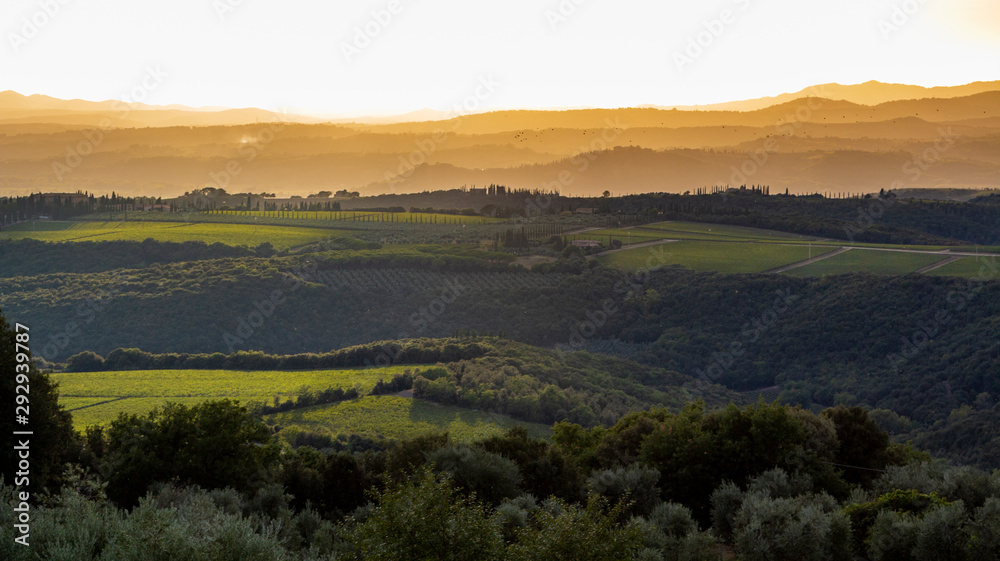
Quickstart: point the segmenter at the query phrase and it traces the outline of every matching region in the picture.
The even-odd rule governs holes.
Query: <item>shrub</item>
[[[984,505],[976,510],[968,528],[970,536],[969,548],[971,553],[970,558],[974,561],[1000,561],[1000,499],[992,497],[985,501]]]
[[[801,497],[797,499],[773,498],[760,494],[747,494],[735,520],[734,544],[738,555],[745,561],[811,561],[842,560],[847,561],[851,559],[849,521],[840,511],[828,509],[830,501],[819,500],[815,497]]]
[[[518,541],[510,549],[510,561],[547,561],[558,560],[591,561],[619,561],[633,558],[642,547],[643,533],[637,525],[620,525],[617,521],[622,513],[620,506],[606,511],[606,501],[595,495],[591,495],[585,508],[556,500],[547,501],[547,505],[535,512],[530,529],[520,532]]]
[[[449,472],[455,484],[466,491],[474,493],[485,502],[496,505],[505,499],[512,498],[518,495],[521,478],[517,465],[511,460],[484,450],[467,446],[451,446],[427,453],[427,461],[434,466],[435,470]]]
[[[735,483],[726,481],[713,492],[710,499],[712,524],[714,531],[727,543],[732,543],[734,536],[734,526],[737,513],[742,505],[743,493]]]
[[[501,559],[503,546],[499,523],[489,517],[483,507],[473,500],[459,496],[446,475],[436,476],[425,470],[416,482],[394,487],[379,495],[379,503],[370,513],[366,520],[354,530],[353,540],[364,559],[371,561],[420,561],[430,558],[447,559],[453,561],[488,561]]]
[[[614,503],[623,502],[627,504],[625,511],[630,514],[644,516],[649,514],[660,502],[660,491],[657,486],[660,476],[659,470],[638,464],[634,464],[630,466],[594,472],[588,480],[589,487],[595,492],[605,497]]]
[[[865,551],[865,545],[873,530],[875,522],[880,513],[888,511],[904,514],[919,515],[932,508],[946,504],[944,500],[934,494],[924,494],[914,490],[897,490],[884,494],[873,500],[865,503],[850,505],[844,509],[845,515],[849,518],[856,551]]]

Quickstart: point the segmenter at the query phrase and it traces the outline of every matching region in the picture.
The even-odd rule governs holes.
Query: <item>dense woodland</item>
[[[819,413],[763,402],[708,411],[700,401],[673,412],[659,407],[626,415],[609,428],[557,423],[551,441],[533,440],[520,428],[471,444],[454,444],[445,433],[359,449],[287,448],[276,442],[268,426],[238,404],[223,399],[191,407],[171,404],[143,416],[123,415],[106,427],[73,434],[66,414],[55,406],[56,392],[45,373],[31,369],[32,397],[45,406],[31,419],[36,439],[49,445],[33,462],[30,549],[14,542],[17,501],[11,483],[14,450],[5,448],[0,493],[0,551],[5,559],[255,559],[331,559],[594,560],[715,559],[727,549],[741,559],[795,560],[858,559],[929,560],[933,559],[992,560],[1000,556],[1000,479],[981,470],[948,467],[891,440],[863,408],[838,406]],[[6,371],[17,362],[5,344],[0,363]],[[0,340],[13,341],[13,329],[0,317]],[[2,379],[2,398],[14,398],[13,378]]]
[[[424,559],[428,550],[445,559],[712,559],[735,554],[737,559],[993,560],[1000,556],[1000,497],[1000,430],[1000,263],[983,259],[980,278],[850,275],[819,278],[701,273],[678,267],[656,267],[634,274],[611,270],[568,249],[555,261],[522,268],[511,253],[461,244],[395,245],[339,238],[293,251],[157,241],[72,243],[0,242],[0,305],[9,317],[30,319],[33,350],[40,366],[79,371],[146,369],[296,370],[407,365],[412,369],[376,385],[372,395],[411,389],[417,398],[553,426],[551,441],[533,440],[523,428],[479,442],[459,444],[443,433],[397,442],[302,432],[290,443],[260,419],[265,414],[359,398],[357,390],[314,389],[283,403],[169,405],[143,417],[125,416],[103,428],[75,435],[46,374],[32,369],[32,412],[40,454],[32,461],[38,487],[48,491],[34,515],[33,550],[0,549],[2,558],[125,559],[152,546],[154,559]],[[991,196],[965,203],[895,200],[891,195],[861,199],[793,197],[752,189],[745,192],[565,200],[552,207],[558,212],[585,205],[634,220],[677,218],[755,226],[852,240],[959,244],[1000,242],[1000,208]],[[11,473],[5,471],[0,493],[3,548],[12,542]],[[12,344],[0,349],[2,368],[13,363]],[[12,381],[3,379],[4,399],[13,400]],[[3,340],[12,338],[6,322],[0,322]],[[15,464],[7,447],[3,470]]]
[[[996,203],[996,195],[987,195],[966,202],[897,199],[891,191],[880,196],[861,198],[828,198],[821,195],[807,196],[763,195],[748,189],[696,195],[650,194],[627,196],[613,199],[605,203],[609,212],[654,212],[662,218],[739,225],[867,243],[935,244],[959,241],[969,243],[991,245],[1000,243],[1000,207]]]
[[[897,438],[916,438],[926,430],[956,430],[952,417],[966,410],[989,411],[997,403],[1000,390],[993,376],[1000,354],[1000,301],[997,264],[985,260],[986,281],[918,276],[884,277],[856,274],[812,280],[769,275],[721,275],[666,267],[638,275],[623,274],[573,256],[529,271],[510,266],[510,255],[454,247],[430,246],[416,249],[353,250],[260,258],[214,259],[90,273],[58,273],[4,278],[3,306],[20,317],[30,311],[38,356],[56,364],[87,350],[112,359],[115,349],[138,348],[150,353],[233,353],[253,350],[276,355],[320,353],[369,342],[463,334],[501,334],[504,338],[557,349],[562,358],[581,350],[611,354],[688,378],[717,383],[738,392],[775,387],[783,402],[811,407],[859,405],[886,412],[882,419]],[[551,422],[559,419],[530,408],[522,411],[491,396],[498,388],[488,375],[456,376],[418,383],[419,390],[442,402],[507,412],[525,420]],[[936,453],[987,465],[999,465],[998,446],[979,446],[981,435],[974,440],[921,439]],[[584,424],[610,424],[627,408],[572,402],[566,418]],[[224,360],[191,359],[189,365],[221,364]],[[540,373],[542,388],[557,378]],[[667,404],[670,400],[641,398],[647,404]],[[662,393],[662,383],[644,382]]]

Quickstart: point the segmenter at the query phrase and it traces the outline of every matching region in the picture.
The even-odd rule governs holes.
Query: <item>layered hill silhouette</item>
[[[772,190],[799,194],[872,192],[884,188],[980,188],[1000,185],[1000,82],[983,82],[944,89],[869,82],[854,86],[826,85],[776,97],[689,110],[651,108],[501,111],[414,122],[325,122],[309,117],[281,115],[257,109],[188,108],[59,99],[0,92],[0,195],[45,191],[88,191],[171,196],[207,185],[231,190],[303,195],[320,190],[357,190],[365,194],[404,193],[497,183],[517,188],[556,190],[568,195],[623,194],[650,191],[682,192],[710,185],[769,184]]]

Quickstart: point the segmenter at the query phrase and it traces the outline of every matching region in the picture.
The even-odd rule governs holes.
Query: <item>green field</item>
[[[268,241],[277,249],[285,249],[336,237],[349,236],[351,232],[344,230],[245,224],[221,224],[131,221],[127,222],[74,222],[36,221],[16,225],[0,232],[0,239],[18,239],[27,238],[57,242],[98,241],[141,241],[150,238],[160,241],[179,242],[198,241],[209,243],[219,242],[228,245],[253,247]]]
[[[607,247],[612,239],[619,240],[625,245],[635,244],[666,239],[687,240],[780,242],[786,243],[815,241],[819,238],[745,227],[687,222],[661,222],[630,228],[607,228],[587,231],[567,236],[572,240],[597,240]]]
[[[108,424],[122,413],[142,415],[169,402],[192,406],[207,400],[227,398],[246,403],[252,401],[271,402],[276,396],[283,400],[297,396],[309,389],[319,391],[329,388],[356,388],[363,394],[369,392],[379,379],[387,380],[409,368],[401,366],[373,369],[348,369],[280,372],[270,371],[249,372],[217,370],[120,371],[85,373],[56,373],[51,376],[60,384],[60,402],[72,415],[75,429],[82,430],[88,426]],[[448,431],[456,440],[467,441],[486,437],[523,423],[535,437],[549,437],[549,427],[515,421],[505,416],[440,405],[422,400],[392,396],[370,397],[265,416],[269,423],[281,425],[288,431],[297,428],[331,435],[356,433],[372,437],[403,438],[433,431]]]
[[[637,227],[632,230],[644,233],[649,231],[662,232],[663,237],[681,239],[720,239],[765,241],[769,240],[780,241],[815,241],[820,238],[790,233],[746,227],[717,224],[686,222],[661,222]]]
[[[826,259],[788,271],[784,274],[798,277],[821,276],[861,272],[886,275],[895,275],[911,273],[921,268],[941,261],[948,257],[938,254],[928,254],[854,249]]]
[[[967,257],[925,273],[930,276],[951,276],[983,280],[996,280],[1000,279],[1000,258],[995,257],[985,258]]]
[[[633,271],[651,267],[671,265],[681,265],[697,271],[714,271],[726,273],[758,273],[807,259],[834,250],[829,247],[814,247],[780,244],[693,241],[678,241],[651,246],[623,250],[597,257],[603,264],[623,270]]]
[[[114,398],[100,397],[70,397],[60,396],[59,403],[68,411],[74,411],[82,408],[89,407],[108,401]]]
[[[570,240],[595,240],[600,242],[607,247],[610,243],[610,239],[619,240],[625,245],[655,241],[666,239],[670,239],[673,237],[664,233],[660,233],[651,230],[646,231],[630,228],[624,229],[605,229],[591,230],[566,236]]]
[[[269,424],[279,425],[286,430],[291,427],[317,432],[322,432],[335,436],[339,434],[359,434],[364,436],[397,439],[409,438],[430,432],[448,432],[455,441],[469,441],[480,440],[500,433],[509,428],[520,424],[527,428],[532,437],[547,438],[552,434],[550,428],[543,425],[520,422],[502,415],[481,412],[438,404],[422,400],[395,396],[370,396],[355,400],[306,408],[264,416]]]
[[[389,212],[354,211],[346,211],[206,211],[200,214],[238,218],[243,217],[282,218],[328,222],[388,222],[442,224],[489,224],[503,222],[505,220],[478,216],[469,216],[433,213]]]
[[[320,391],[330,388],[357,389],[366,394],[380,378],[388,381],[394,374],[403,372],[407,368],[395,366],[375,369],[350,369],[279,372],[272,371],[252,372],[217,370],[169,370],[72,373],[56,373],[51,376],[59,383],[60,401],[74,416],[74,425],[79,429],[91,424],[104,424],[116,418],[119,412],[142,414],[169,401],[193,404],[209,399],[231,398],[245,403],[251,401],[271,401],[276,395],[283,400],[300,395],[308,389]],[[111,400],[115,401],[98,405],[92,404]]]
[[[117,418],[120,413],[140,415],[141,416],[146,414],[156,407],[161,407],[168,402],[178,403],[189,406],[195,405],[212,398],[208,397],[171,397],[167,398],[157,397],[147,397],[143,398],[122,398],[97,405],[73,410],[69,412],[73,417],[73,425],[76,430],[83,431],[86,427],[96,425],[105,425]],[[61,404],[64,398],[59,398]],[[245,403],[245,399],[240,402]]]

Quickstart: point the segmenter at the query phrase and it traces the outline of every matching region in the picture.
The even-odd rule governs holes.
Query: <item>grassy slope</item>
[[[268,241],[277,249],[289,248],[330,238],[344,236],[351,233],[343,230],[256,225],[218,224],[195,224],[156,222],[35,222],[30,224],[21,224],[0,232],[0,239],[12,239],[31,238],[46,241],[99,241],[122,240],[140,241],[151,238],[161,241],[181,242],[198,241],[209,243],[218,242],[236,247],[240,245],[253,247]]]
[[[104,424],[116,418],[119,413],[143,414],[158,406],[170,401],[192,404],[210,399],[231,398],[245,403],[249,401],[271,401],[276,395],[283,400],[300,395],[308,389],[319,391],[329,388],[356,388],[366,394],[381,377],[387,381],[395,374],[404,371],[406,367],[394,366],[375,369],[347,369],[288,372],[243,372],[220,370],[173,370],[78,373],[57,373],[52,376],[60,385],[60,402],[73,414],[75,427],[82,428],[91,424]]]
[[[395,396],[370,396],[356,400],[312,407],[264,416],[266,421],[286,428],[293,427],[318,432],[324,432],[334,436],[341,433],[396,439],[408,438],[431,432],[447,431],[454,440],[461,441],[477,440],[494,435],[519,424],[526,427],[532,436],[544,438],[551,435],[550,427],[538,424],[520,422],[505,416],[438,404],[422,400]]]
[[[500,223],[505,220],[479,216],[469,216],[433,213],[416,213],[406,212],[396,213],[353,211],[347,211],[256,211],[247,212],[239,211],[217,211],[208,214],[212,216],[219,216],[237,219],[241,217],[284,218],[307,220],[314,220],[320,222],[358,222],[371,221],[404,222],[448,224],[485,224]]]
[[[862,250],[852,250],[787,272],[786,274],[799,277],[818,276],[863,272],[887,275],[894,275],[911,273],[921,268],[943,260],[946,256],[935,254],[927,254],[881,251]]]
[[[982,280],[995,280],[1000,279],[1000,259],[995,257],[987,258],[983,258],[967,257],[928,272],[925,274],[933,276],[952,276]]]
[[[630,249],[605,255],[598,258],[603,264],[623,270],[636,270],[647,266],[682,265],[691,269],[701,271],[716,271],[726,273],[757,273],[800,261],[831,251],[834,248],[822,247],[814,247],[810,250],[807,246],[754,243],[734,243],[687,241],[679,241],[648,247]]]

